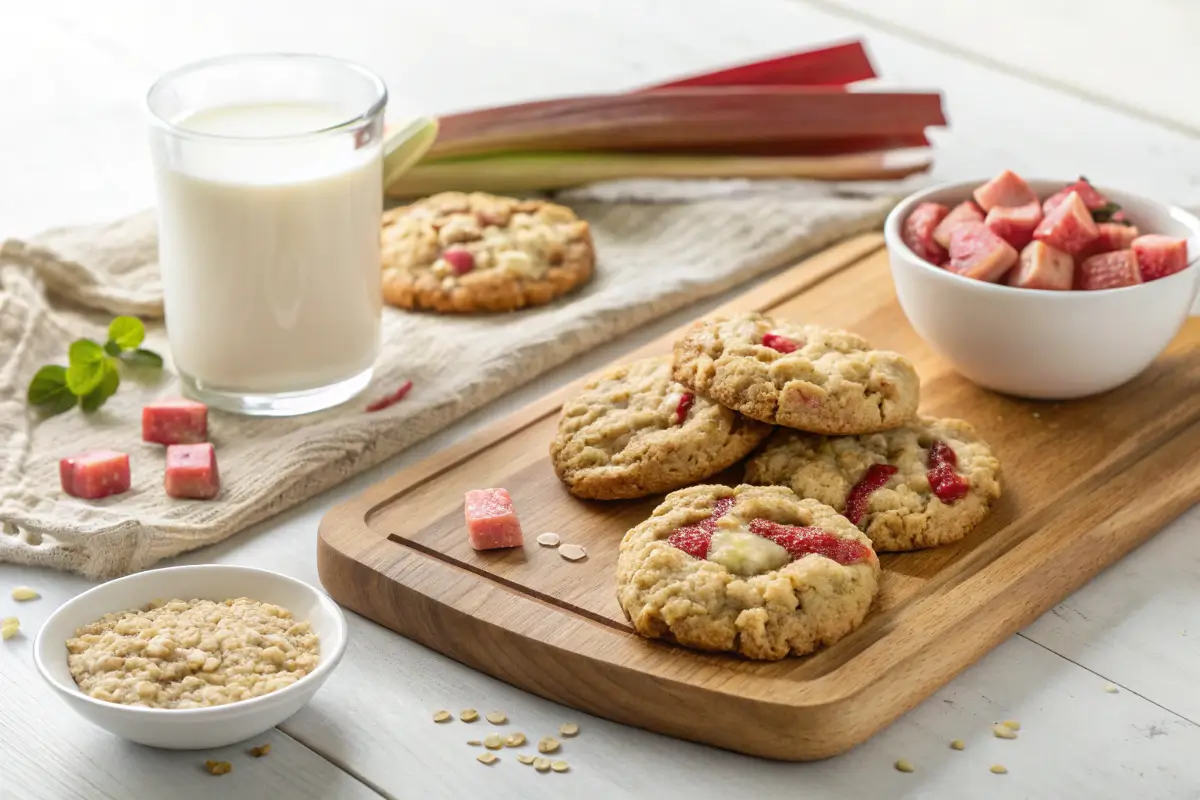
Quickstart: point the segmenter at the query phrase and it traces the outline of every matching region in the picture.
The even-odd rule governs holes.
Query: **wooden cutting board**
[[[693,651],[635,636],[615,600],[615,566],[620,539],[660,501],[586,502],[571,498],[555,477],[547,453],[562,402],[580,387],[573,383],[470,439],[398,474],[329,512],[320,525],[318,563],[322,584],[339,603],[431,648],[533,693],[613,720],[741,752],[778,759],[811,760],[835,755],[861,743],[1200,499],[1200,319],[1192,319],[1158,362],[1133,382],[1100,398],[1060,403],[1027,402],[983,391],[955,374],[913,333],[896,301],[880,236],[872,234],[841,243],[739,297],[714,314],[753,309],[785,318],[845,327],[913,359],[922,377],[922,411],[965,418],[990,442],[1004,466],[1004,496],[987,520],[956,546],[882,557],[881,594],[860,630],[811,657],[764,663]],[[466,490],[497,486],[510,490],[528,539],[523,551],[474,552],[467,544],[462,505]],[[546,530],[586,547],[589,558],[572,564],[533,540]],[[629,355],[629,359],[670,351],[673,334]],[[737,467],[718,481],[737,483]]]

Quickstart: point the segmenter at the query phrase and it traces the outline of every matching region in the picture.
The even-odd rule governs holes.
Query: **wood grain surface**
[[[879,236],[872,234],[842,243],[718,309],[716,314],[753,309],[784,318],[848,328],[912,358],[922,376],[922,411],[965,418],[992,444],[1004,466],[1005,495],[985,522],[955,546],[884,556],[880,596],[862,628],[832,647],[803,659],[758,664],[727,655],[702,654],[635,636],[615,601],[614,567],[622,534],[647,516],[662,497],[626,502],[586,502],[570,497],[556,478],[546,454],[562,402],[580,387],[577,381],[457,446],[397,474],[328,514],[321,523],[318,563],[322,583],[340,603],[449,656],[542,696],[618,721],[754,755],[806,761],[836,755],[863,741],[1200,499],[1200,463],[1191,457],[1200,445],[1200,319],[1192,321],[1155,365],[1131,383],[1099,398],[1061,403],[1033,403],[984,391],[955,374],[914,334],[896,301]],[[475,552],[467,544],[462,513],[465,490],[500,485],[511,492],[529,540],[522,550]],[[587,548],[588,559],[573,564],[532,540],[547,529]],[[669,352],[674,333],[628,356]],[[737,483],[737,466],[719,480]]]

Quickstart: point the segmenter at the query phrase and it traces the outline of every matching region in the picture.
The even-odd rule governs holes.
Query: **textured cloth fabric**
[[[894,200],[887,189],[787,181],[759,183],[630,181],[585,188],[558,195],[591,224],[598,257],[596,275],[587,286],[549,306],[510,314],[454,317],[385,309],[382,348],[373,383],[362,397],[328,411],[289,419],[250,418],[211,411],[210,438],[216,446],[223,487],[216,501],[174,500],[163,492],[164,448],[141,441],[140,410],[145,402],[178,394],[162,320],[162,287],[156,259],[155,217],[151,210],[107,225],[54,229],[25,241],[7,240],[0,252],[0,560],[55,568],[104,579],[144,569],[164,558],[219,541],[375,465],[542,372],[646,322],[854,234],[878,226]],[[141,384],[129,376],[101,409],[87,415],[78,409],[46,419],[24,402],[29,379],[42,364],[65,362],[68,343],[84,335],[103,342],[107,323],[117,314],[136,314],[147,322],[147,346],[169,358],[158,380]],[[130,453],[133,483],[130,492],[96,501],[77,500],[60,491],[58,459],[91,448],[111,448]],[[414,388],[405,400],[379,413],[364,413],[365,404],[411,378]]]

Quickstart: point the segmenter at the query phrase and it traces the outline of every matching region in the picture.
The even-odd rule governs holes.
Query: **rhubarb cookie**
[[[564,404],[557,434],[550,447],[551,460],[558,475],[574,496],[593,499],[635,498],[676,489],[708,478],[735,464],[753,450],[771,431],[771,426],[747,418],[706,398],[697,396],[673,380],[670,356],[643,359],[609,371],[585,385],[579,397]]]
[[[860,434],[903,426],[917,411],[920,379],[911,363],[897,353],[873,349],[866,340],[850,332],[776,321],[760,314],[746,313],[735,317],[700,321],[675,346],[674,378],[692,390],[752,418],[774,424],[825,434]]]
[[[594,254],[588,224],[566,207],[539,200],[521,200],[478,193],[446,192],[384,213],[381,237],[383,294],[388,303],[403,308],[466,313],[486,311],[508,311],[545,304],[586,282],[593,272]]]
[[[993,503],[1001,496],[999,462],[971,425],[961,420],[920,417],[905,427],[871,435],[832,437],[779,429],[747,464],[746,483],[782,485],[836,509],[867,534],[876,551],[905,551],[947,544],[959,540],[985,517]]]
[[[649,519],[629,531],[622,540],[618,561],[618,602],[638,633],[649,638],[664,638],[695,649],[736,652],[753,659],[775,660],[790,655],[805,655],[839,640],[861,624],[878,590],[879,562],[866,536],[833,509],[812,499],[801,499],[785,487],[768,487],[703,485],[671,492]]]

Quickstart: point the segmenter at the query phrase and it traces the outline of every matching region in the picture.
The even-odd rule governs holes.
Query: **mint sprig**
[[[31,380],[27,393],[28,403],[41,409],[48,415],[55,415],[69,410],[78,403],[84,411],[93,411],[99,408],[118,390],[120,384],[119,363],[127,366],[160,369],[163,365],[163,358],[154,352],[140,347],[146,337],[143,323],[135,317],[119,316],[109,325],[107,342],[103,346],[90,339],[79,339],[71,344],[68,351],[68,366],[48,365],[40,368]]]

